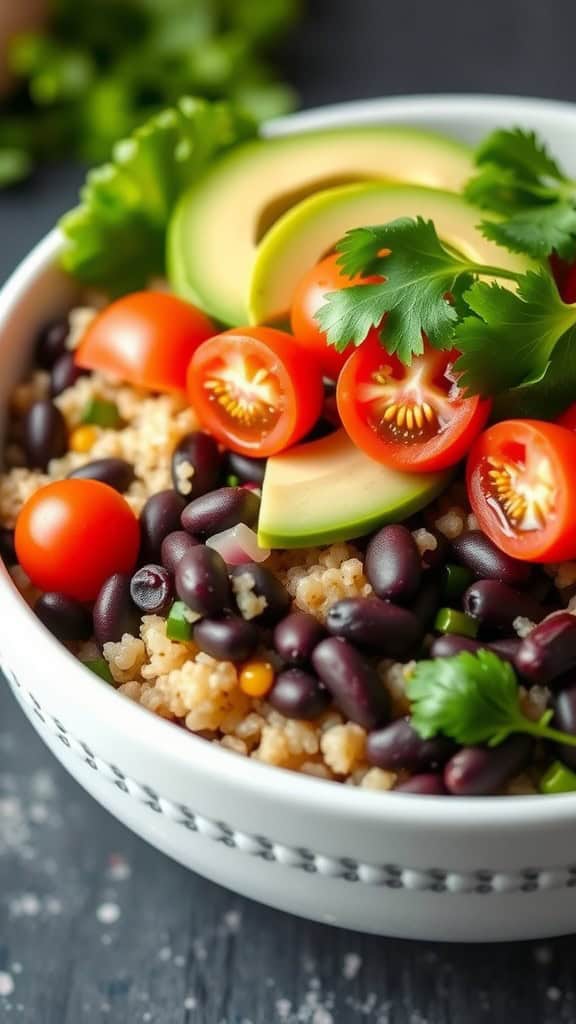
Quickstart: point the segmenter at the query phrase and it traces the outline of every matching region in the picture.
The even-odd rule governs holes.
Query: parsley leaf
[[[349,344],[360,345],[372,328],[380,328],[380,338],[388,352],[395,353],[402,362],[409,365],[413,356],[423,353],[423,333],[436,348],[452,348],[458,311],[447,297],[448,292],[460,294],[472,283],[472,275],[479,267],[445,247],[438,237],[433,223],[420,218],[400,218],[385,225],[351,230],[338,244],[339,264],[348,276],[379,274],[385,279],[381,284],[357,285],[328,294],[326,304],[316,313],[316,319],[327,335],[328,342],[342,352]]]
[[[512,733],[523,733],[576,746],[576,736],[548,727],[552,712],[547,710],[538,722],[527,718],[520,707],[518,682],[512,666],[490,651],[480,649],[477,653],[463,652],[453,657],[417,663],[407,683],[407,694],[411,702],[412,724],[422,738],[427,739],[441,733],[464,745],[484,743],[494,746],[502,742]]]
[[[574,330],[576,323],[576,310],[562,302],[552,278],[546,271],[528,271],[520,280],[518,290],[514,292],[495,283],[475,282],[465,294],[464,299],[474,316],[466,316],[456,328],[455,345],[462,353],[455,365],[456,372],[461,373],[460,384],[471,393],[493,395],[541,380],[546,373],[551,359],[559,342],[567,332]],[[571,379],[573,388],[575,376],[572,372]]]
[[[479,147],[475,156],[480,170],[467,184],[465,192],[468,199],[483,208],[500,214],[505,218],[502,222],[483,221],[481,227],[486,237],[514,251],[528,254],[542,259],[555,250],[562,258],[571,259],[576,253],[576,181],[566,175],[534,133],[517,129],[499,130],[493,133]]]
[[[65,215],[60,223],[65,239],[62,266],[84,284],[104,289],[113,297],[145,286],[153,276],[163,274],[165,269],[165,234],[171,212],[180,194],[203,171],[210,160],[240,140],[255,134],[255,124],[225,103],[215,103],[185,96],[176,106],[153,117],[130,136],[116,145],[112,162],[89,172],[81,193],[81,205]]]

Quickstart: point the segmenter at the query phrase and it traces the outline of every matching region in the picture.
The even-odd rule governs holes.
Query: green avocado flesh
[[[455,194],[415,186],[372,183],[328,189],[304,200],[280,218],[259,246],[253,268],[249,302],[251,323],[273,323],[285,316],[290,307],[294,290],[303,272],[323,257],[348,230],[367,225],[382,224],[400,217],[420,217],[433,220],[440,236],[450,246],[475,262],[521,271],[532,264],[527,257],[509,252],[483,237],[478,227],[482,215],[480,211]]]
[[[452,473],[407,474],[386,467],[376,462],[355,447],[342,429],[315,442],[302,445],[268,460],[262,492],[258,537],[259,546],[274,548],[297,548],[326,544],[361,536],[386,523],[401,521],[428,504],[447,486]]]
[[[388,126],[357,126],[283,136],[244,144],[220,160],[181,198],[170,225],[167,254],[170,282],[176,293],[195,303],[226,325],[240,325],[248,322],[248,294],[257,245],[281,215],[307,197],[329,187],[370,180],[402,181],[434,188],[458,191],[473,171],[473,160],[467,147],[432,133]],[[299,268],[307,269],[303,259]]]

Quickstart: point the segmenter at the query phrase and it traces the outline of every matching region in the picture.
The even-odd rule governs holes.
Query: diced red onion
[[[214,535],[206,541],[206,545],[217,551],[228,565],[238,565],[247,562],[264,562],[270,555],[269,549],[259,547],[256,533],[245,524],[241,523],[236,526]]]

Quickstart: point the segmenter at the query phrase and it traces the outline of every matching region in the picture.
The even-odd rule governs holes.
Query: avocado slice
[[[407,474],[383,466],[356,448],[343,429],[319,440],[302,445],[268,459],[262,491],[258,536],[259,546],[274,548],[294,548],[315,546],[359,537],[388,522],[398,522],[429,504],[446,486],[452,475],[451,471],[425,474]]]
[[[348,230],[365,225],[383,223],[402,217],[421,217],[434,220],[439,235],[445,242],[474,261],[522,272],[534,263],[527,257],[510,252],[483,237],[478,227],[482,213],[456,194],[420,187],[378,183],[369,183],[328,189],[307,198],[282,216],[261,242],[254,262],[249,301],[251,323],[272,323],[283,319],[289,310],[294,289],[304,270],[321,259]]]
[[[320,189],[360,181],[381,179],[410,182],[435,188],[459,190],[473,171],[473,161],[468,147],[435,134],[392,126],[369,125],[301,133],[246,143],[224,156],[182,197],[173,216],[168,238],[168,265],[171,284],[176,293],[194,302],[225,324],[236,325],[247,323],[249,285],[257,244],[284,211]]]

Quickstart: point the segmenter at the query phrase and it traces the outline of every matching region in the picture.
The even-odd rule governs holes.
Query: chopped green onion
[[[539,788],[541,793],[546,794],[552,794],[572,792],[576,792],[576,774],[560,762],[556,760],[547,770],[541,778]]]
[[[240,480],[238,476],[234,474],[229,474],[226,478],[226,485],[230,487],[236,487],[240,485]]]
[[[443,608],[438,611],[435,621],[434,627],[438,632],[463,636],[473,638],[477,636],[479,625],[478,621],[466,614],[457,610],[450,608]]]
[[[441,579],[442,591],[442,596],[445,601],[450,604],[458,603],[466,589],[470,586],[474,579],[474,574],[467,568],[449,563],[443,567]]]
[[[84,666],[93,673],[108,683],[114,685],[114,681],[107,661],[103,658],[97,658],[83,662]]]
[[[102,398],[94,397],[87,403],[81,418],[81,422],[87,424],[93,424],[104,428],[115,429],[120,425],[121,420],[117,406],[114,402]]]
[[[192,621],[195,617],[193,612],[181,601],[175,601],[171,608],[167,619],[166,634],[169,639],[182,642],[190,641],[192,638]]]

